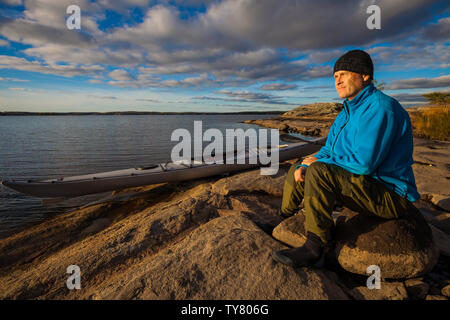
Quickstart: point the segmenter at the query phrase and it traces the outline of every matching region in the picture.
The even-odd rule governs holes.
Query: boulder
[[[402,282],[380,282],[380,289],[370,289],[366,286],[360,286],[352,289],[349,293],[352,297],[358,300],[404,300],[408,299],[408,295],[405,287]]]
[[[281,165],[277,174],[272,176],[265,175],[261,175],[259,169],[244,172],[221,179],[212,184],[212,192],[226,196],[239,193],[245,194],[254,193],[264,193],[278,197],[282,196],[285,177],[286,173],[290,166],[288,163],[284,165]]]
[[[245,123],[257,125],[270,128],[275,128],[282,132],[292,132],[299,133],[306,136],[320,136],[324,137],[328,135],[328,131],[337,115],[343,108],[343,104],[339,103],[312,103],[314,104],[303,105],[276,117],[267,119],[249,120],[242,121]]]
[[[427,295],[425,299],[426,300],[444,300],[442,301],[448,300],[447,297],[439,295]]]
[[[441,289],[442,296],[443,295],[447,297],[450,297],[450,285],[447,285]]]
[[[294,215],[284,220],[274,228],[272,235],[274,238],[292,247],[298,247],[304,244],[306,240],[305,219],[306,219],[305,214],[304,207]],[[336,224],[336,222],[340,215],[340,211],[333,211],[332,217]],[[303,202],[302,204],[299,206],[303,206]]]
[[[286,132],[288,131],[289,127],[287,124],[281,123],[278,128],[279,131]]]
[[[430,224],[442,231],[448,235],[450,235],[450,213],[448,213],[438,210],[431,210],[427,208],[419,208],[419,210],[427,221]]]
[[[283,118],[301,118],[307,116],[324,116],[337,115],[344,107],[342,103],[311,103],[313,104],[302,105],[293,110],[286,112],[280,116]]]
[[[410,296],[415,298],[418,299],[424,299],[427,294],[430,288],[429,284],[419,279],[409,279],[407,280],[406,280],[404,284],[405,284],[406,290]]]
[[[442,213],[436,215],[436,218],[438,222],[435,225],[437,228],[441,230],[448,235],[450,235],[450,213],[444,213],[440,212]]]
[[[305,217],[302,210],[300,212],[293,216],[286,219],[274,228],[272,235],[275,239],[292,247],[300,247],[305,243],[306,239],[306,234],[304,225],[305,221]]]
[[[116,276],[111,281],[105,281],[98,292],[102,293],[101,299],[252,299],[347,299],[347,295],[335,281],[328,271],[310,268],[295,269],[276,262],[271,258],[271,251],[281,249],[280,244],[262,231],[251,221],[244,216],[236,213],[214,219],[198,228],[181,241],[131,267],[127,272]]]
[[[407,218],[387,220],[372,215],[355,213],[349,210],[344,210],[347,219],[339,219],[336,228],[336,243],[335,254],[340,265],[347,271],[358,274],[365,275],[369,265],[376,265],[381,268],[381,278],[400,279],[413,278],[428,272],[436,265],[439,257],[439,250],[433,242],[432,233],[425,220],[416,209],[412,208]]]
[[[450,197],[449,197],[446,195],[436,194],[432,194],[432,196],[431,201],[438,207],[443,209],[448,212],[450,212]]]
[[[441,254],[450,257],[450,237],[445,233],[432,225],[430,225],[431,230],[433,235],[433,238],[434,242],[439,249]]]

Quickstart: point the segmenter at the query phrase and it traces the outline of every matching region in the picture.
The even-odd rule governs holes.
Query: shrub
[[[427,138],[431,139],[444,140],[450,140],[450,105],[440,106],[428,107],[420,109],[411,116],[412,123],[413,129],[416,135]]]
[[[447,105],[450,104],[450,93],[442,92],[431,92],[433,93],[423,94],[421,95],[426,98],[429,102],[431,104],[443,104]]]

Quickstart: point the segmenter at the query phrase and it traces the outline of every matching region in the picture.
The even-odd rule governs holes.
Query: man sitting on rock
[[[283,217],[291,216],[296,213],[302,200],[304,201],[306,241],[301,247],[273,252],[273,258],[282,263],[295,267],[317,265],[323,255],[324,249],[332,239],[333,220],[331,215],[336,201],[356,212],[373,214],[386,219],[397,219],[406,215],[411,204],[419,198],[412,169],[413,140],[409,115],[397,101],[376,89],[372,83],[373,75],[373,64],[369,54],[361,50],[351,50],[338,59],[334,67],[335,86],[340,98],[344,98],[344,110],[340,112],[330,129],[326,143],[316,155],[305,158],[301,164],[294,164],[288,172],[284,187],[281,212]]]

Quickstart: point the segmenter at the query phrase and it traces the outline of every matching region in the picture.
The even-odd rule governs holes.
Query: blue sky
[[[181,0],[128,0],[124,1],[102,0],[0,0],[0,111],[118,111],[125,110],[148,111],[206,111],[215,112],[289,110],[305,103],[339,101],[332,78],[332,68],[337,58],[350,49],[359,48],[370,53],[375,65],[375,78],[385,83],[385,92],[395,97],[406,107],[425,103],[421,93],[450,90],[450,13],[447,1],[403,0],[362,1],[344,0],[299,1],[295,0],[225,0],[221,1]],[[66,25],[68,5],[78,5],[81,10],[81,30],[69,30]],[[367,6],[377,4],[381,10],[381,29],[367,29],[366,22],[368,18]]]

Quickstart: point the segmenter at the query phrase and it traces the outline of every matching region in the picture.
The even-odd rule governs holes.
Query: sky
[[[317,0],[313,1],[295,0],[98,0],[0,0],[0,111],[61,112],[151,111],[172,112],[223,112],[289,110],[303,104],[318,102],[341,102],[334,87],[332,72],[335,61],[348,50],[361,49],[370,53],[375,66],[374,79],[384,84],[384,92],[396,98],[405,108],[426,103],[422,93],[450,90],[450,5],[448,1],[413,0]],[[80,7],[80,29],[68,28],[67,22],[73,21],[73,11],[66,12],[70,4]],[[376,4],[380,10],[379,20],[368,7]],[[368,28],[368,21],[379,22],[379,29]]]

